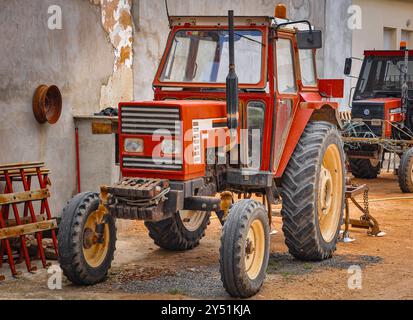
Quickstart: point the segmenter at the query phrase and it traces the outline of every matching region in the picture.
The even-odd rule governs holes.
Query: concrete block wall
[[[106,40],[106,34],[100,23],[100,8],[92,5],[86,0],[46,0],[38,1],[16,0],[0,0],[0,111],[1,115],[0,132],[0,163],[44,161],[51,170],[52,188],[51,209],[54,215],[59,215],[62,208],[76,191],[75,142],[73,114],[80,110],[85,113],[99,112],[100,95],[101,87],[113,72],[113,48]],[[63,110],[59,122],[54,125],[37,123],[32,113],[32,97],[37,85],[44,84],[56,84],[60,88],[63,98]],[[48,9],[52,5],[59,5],[62,9],[62,30],[50,30],[47,24],[49,16]]]

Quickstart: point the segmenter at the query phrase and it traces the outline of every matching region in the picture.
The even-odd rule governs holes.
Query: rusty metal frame
[[[11,272],[14,277],[20,274],[16,269],[16,263],[20,263],[24,259],[28,271],[32,272],[37,269],[31,262],[26,243],[26,235],[30,234],[34,234],[37,240],[37,255],[40,257],[43,267],[47,267],[46,256],[42,244],[42,232],[50,229],[56,254],[58,253],[57,240],[55,232],[57,225],[56,219],[52,219],[48,201],[50,194],[48,187],[50,183],[48,176],[50,171],[44,168],[44,162],[32,162],[30,163],[20,163],[0,165],[0,180],[5,182],[4,194],[0,194],[0,258],[0,267],[2,266],[4,250],[6,251]],[[14,258],[11,247],[10,238],[16,238],[20,238],[20,253],[16,262]],[[40,190],[31,190],[32,180],[33,177],[37,177],[40,186]],[[13,192],[15,182],[23,183],[24,192]],[[33,201],[40,201],[40,214],[36,214],[33,205]],[[21,217],[17,204],[24,204],[23,214]],[[10,211],[13,211],[14,219],[9,219]]]
[[[366,184],[359,186],[351,185],[347,187],[345,195],[345,202],[346,206],[345,213],[345,223],[344,238],[348,237],[349,233],[350,225],[354,228],[367,229],[369,235],[376,236],[381,233],[380,227],[378,221],[370,214],[368,206],[368,194],[369,190],[368,186]],[[350,201],[356,206],[358,210],[364,214],[358,219],[350,219],[350,209],[349,207]],[[366,207],[364,209],[355,198],[358,195],[364,195],[364,199]]]

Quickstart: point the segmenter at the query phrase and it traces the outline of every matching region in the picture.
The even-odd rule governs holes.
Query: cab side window
[[[315,66],[313,50],[299,50],[299,57],[300,61],[301,71],[302,82],[304,86],[316,86],[317,84],[315,70]]]
[[[277,72],[278,78],[277,85],[278,83],[278,92],[287,94],[290,93],[296,93],[297,91],[294,64],[294,52],[293,48],[292,41],[288,39],[278,39],[276,45]]]

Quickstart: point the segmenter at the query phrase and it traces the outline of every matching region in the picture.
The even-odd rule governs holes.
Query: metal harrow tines
[[[34,272],[37,268],[32,263],[27,245],[27,236],[33,234],[37,242],[37,252],[36,257],[40,258],[44,269],[48,266],[42,242],[43,232],[50,229],[56,257],[58,253],[57,240],[55,232],[57,225],[56,219],[52,219],[48,201],[50,193],[48,188],[50,184],[48,176],[50,172],[44,168],[44,162],[34,162],[32,163],[21,163],[0,165],[0,181],[5,183],[4,191],[0,195],[0,238],[1,242],[0,249],[0,267],[2,267],[4,254],[7,254],[7,260],[13,276],[17,276],[20,274],[16,269],[16,264],[20,263],[24,260],[28,272]],[[32,190],[32,180],[37,178],[40,188],[36,190]],[[39,211],[36,215],[34,203],[33,202],[40,202]],[[21,184],[24,191],[16,192],[18,188],[16,184]],[[16,239],[21,241],[19,246],[13,245]],[[19,205],[23,207],[23,215],[19,210]],[[13,218],[10,217],[11,211],[13,212]],[[5,278],[0,276],[0,280]]]

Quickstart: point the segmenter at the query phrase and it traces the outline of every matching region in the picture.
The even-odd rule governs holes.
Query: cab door
[[[297,73],[296,56],[297,48],[292,34],[279,34],[278,39],[274,43],[274,57],[275,61],[274,65],[275,105],[275,126],[274,149],[273,172],[276,172],[281,159],[292,123],[293,117],[298,107],[299,103]]]

